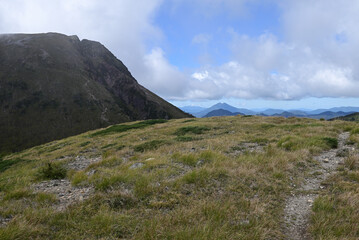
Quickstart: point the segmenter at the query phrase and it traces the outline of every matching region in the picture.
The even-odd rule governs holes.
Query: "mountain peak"
[[[76,35],[70,36],[58,33],[45,33],[41,34],[12,34],[0,35],[0,109],[0,151],[12,151],[80,133],[86,131],[122,122],[146,119],[191,117],[140,85],[128,70],[126,66],[99,42],[87,40],[80,40]]]

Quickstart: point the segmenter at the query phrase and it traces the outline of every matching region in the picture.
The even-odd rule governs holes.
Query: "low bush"
[[[134,151],[138,152],[142,152],[150,150],[154,150],[160,147],[161,146],[166,144],[167,142],[163,140],[154,140],[152,141],[146,142],[142,144],[140,144],[134,147]]]
[[[48,162],[42,167],[38,170],[37,174],[37,178],[40,180],[44,180],[61,179],[65,178],[67,173],[67,169],[63,167],[63,164],[61,163],[54,163]]]
[[[183,127],[176,130],[175,135],[180,136],[182,136],[188,133],[197,134],[202,134],[206,131],[209,131],[210,129],[210,128],[203,126],[186,126],[188,127]]]

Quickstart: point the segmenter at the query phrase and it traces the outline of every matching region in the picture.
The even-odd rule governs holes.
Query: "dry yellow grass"
[[[355,123],[317,121],[313,119],[249,117],[227,117],[185,120],[174,120],[136,129],[96,136],[98,130],[35,147],[6,157],[2,162],[14,163],[0,174],[0,217],[12,219],[6,226],[0,227],[0,239],[32,238],[45,239],[114,239],[118,238],[133,239],[279,239],[283,237],[281,226],[284,200],[288,195],[293,185],[298,183],[305,175],[309,165],[314,163],[312,157],[320,152],[331,148],[334,140],[340,132],[358,127]],[[101,157],[101,161],[93,163],[81,170],[68,170],[66,177],[75,186],[87,186],[95,188],[95,192],[90,198],[76,203],[63,211],[56,211],[52,206],[57,204],[55,195],[34,192],[31,186],[39,181],[36,176],[40,168],[49,162],[59,162],[66,166],[78,156],[89,158]],[[356,206],[352,193],[343,198]],[[313,232],[318,236],[316,228],[317,221],[313,221]],[[353,135],[353,142],[358,138]]]

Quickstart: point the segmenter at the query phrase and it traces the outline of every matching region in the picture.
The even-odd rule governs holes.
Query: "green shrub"
[[[154,150],[160,147],[161,146],[166,144],[167,142],[163,140],[154,140],[152,141],[146,142],[142,144],[140,144],[134,147],[134,151],[138,152],[142,152],[150,150]]]
[[[64,168],[62,163],[54,163],[48,162],[45,166],[41,167],[37,173],[37,178],[41,180],[61,179],[65,178],[67,173],[67,172],[66,168]]]
[[[335,138],[325,137],[321,139],[327,144],[325,145],[327,145],[331,148],[337,148],[338,146],[338,140]]]
[[[186,126],[188,127],[184,127],[177,129],[175,133],[174,134],[178,136],[182,136],[188,133],[197,134],[202,134],[206,131],[209,131],[210,129],[210,128],[203,126]]]
[[[187,142],[201,140],[201,138],[197,138],[189,136],[177,136],[176,139],[176,141],[181,142]]]
[[[194,119],[190,119],[183,121],[183,123],[193,122],[197,120]]]

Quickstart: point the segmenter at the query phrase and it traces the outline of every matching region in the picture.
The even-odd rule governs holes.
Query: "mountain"
[[[271,116],[275,116],[290,117],[296,117],[296,115],[290,112],[286,111],[283,112],[279,114],[274,114]]]
[[[298,112],[294,111],[295,112],[289,111],[285,111],[279,114],[274,114],[270,116],[275,116],[290,117],[303,117],[317,119],[322,119],[322,118],[327,120],[335,117],[344,116],[348,114],[349,113],[341,112],[336,112],[328,111],[322,112],[318,114],[302,115],[300,111],[298,115]]]
[[[284,112],[284,110],[280,109],[267,109],[263,111],[260,111],[261,114],[268,115],[280,114]]]
[[[239,112],[246,115],[253,115],[256,113],[252,111],[247,109],[241,108],[237,108],[225,103],[218,103],[200,112],[193,114],[197,117],[203,117],[212,111],[215,110],[221,109],[226,110],[233,113]]]
[[[330,111],[337,112],[359,112],[359,107],[354,107],[348,106],[350,107],[336,107],[329,109]]]
[[[159,97],[139,84],[124,64],[99,42],[87,40],[81,40],[76,36],[68,36],[56,33],[49,33],[45,34],[6,34],[0,36],[0,152],[19,150],[42,143],[117,123],[142,119],[164,119],[190,117],[190,116]]]
[[[244,115],[244,114],[237,112],[233,113],[229,111],[222,109],[216,109],[218,110],[214,110],[205,115],[204,118],[208,117],[223,116],[229,116]]]
[[[311,115],[318,114],[329,111],[334,112],[343,112],[348,113],[359,112],[359,107],[353,107],[350,106],[346,107],[337,107],[326,109],[315,109],[317,110],[308,111],[307,114]]]
[[[207,108],[196,106],[183,106],[185,107],[180,107],[181,110],[190,114],[195,114],[202,111],[206,109]]]
[[[301,110],[289,110],[287,111],[297,116],[306,116],[307,114],[305,111]]]
[[[326,112],[319,113],[321,114],[308,115],[307,117],[316,119],[320,119],[323,118],[327,120],[337,117],[339,117],[343,116],[348,115],[348,113],[340,111],[341,112],[324,111]],[[350,113],[352,113],[351,111]]]
[[[359,112],[357,112],[347,115],[334,118],[330,119],[331,120],[339,120],[350,121],[359,122]]]

